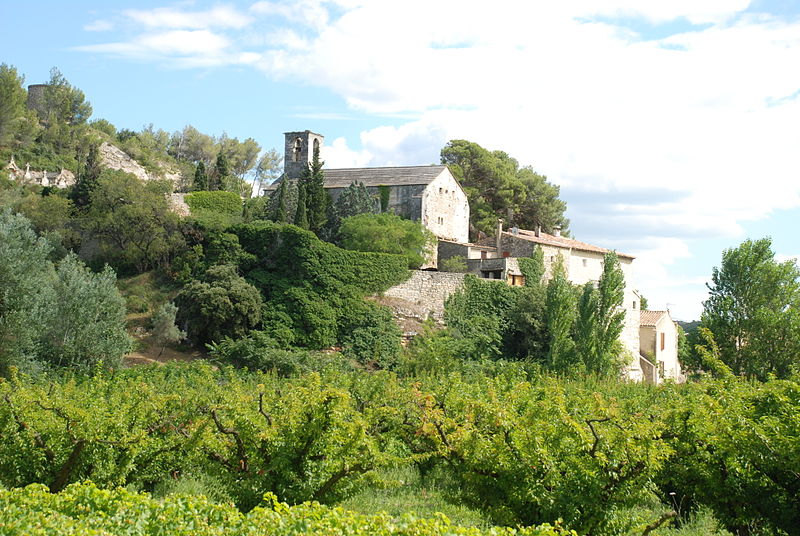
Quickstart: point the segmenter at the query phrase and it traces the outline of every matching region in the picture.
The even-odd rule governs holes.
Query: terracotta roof
[[[545,245],[578,250],[605,254],[613,250],[583,242],[570,238],[562,236],[556,236],[542,232],[540,232],[537,238],[535,231],[519,229],[516,234],[509,231],[502,231],[505,236],[513,237]],[[630,259],[634,259],[635,257],[626,253],[616,252],[619,257]],[[486,244],[493,243],[495,237],[488,237],[480,242]]]
[[[669,316],[669,311],[662,311],[640,310],[640,326],[650,326],[655,327],[661,318],[665,315]]]

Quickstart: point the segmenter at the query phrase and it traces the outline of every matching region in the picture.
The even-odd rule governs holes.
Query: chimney
[[[541,233],[541,225],[537,225],[535,229],[535,237],[540,237]]]
[[[502,241],[503,223],[503,219],[498,219],[496,234],[496,247],[498,255],[502,248]]]
[[[561,227],[559,226],[554,226],[553,231],[554,236],[556,237],[560,237],[561,235]]]

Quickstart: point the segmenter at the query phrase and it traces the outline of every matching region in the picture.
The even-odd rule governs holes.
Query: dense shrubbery
[[[393,361],[399,349],[399,333],[390,316],[363,301],[364,296],[384,290],[408,277],[404,256],[347,251],[320,240],[312,233],[290,225],[267,222],[236,225],[230,229],[249,258],[239,264],[245,278],[260,290],[269,306],[262,321],[263,329],[271,332],[291,330],[294,344],[311,348],[322,348],[339,343],[346,344],[359,359],[374,360],[375,349],[386,355],[379,360]],[[354,343],[351,333],[361,328],[372,340]]]
[[[185,201],[190,208],[193,217],[207,226],[223,228],[240,221],[243,213],[243,204],[242,199],[238,194],[227,191],[195,191],[184,196]]]
[[[243,514],[230,505],[214,503],[204,497],[174,496],[161,501],[153,499],[146,494],[136,493],[120,488],[109,490],[100,489],[92,484],[74,484],[58,494],[50,494],[43,486],[34,485],[21,489],[0,492],[0,527],[6,536],[39,536],[59,534],[104,534],[145,536],[149,535],[222,536],[228,535],[281,536],[316,534],[347,534],[353,536],[484,536],[569,536],[572,532],[549,526],[519,528],[494,528],[485,530],[454,526],[444,517],[433,519],[417,519],[411,514],[397,520],[386,514],[365,515],[313,503],[291,506],[278,502],[273,495],[267,494],[261,506]]]

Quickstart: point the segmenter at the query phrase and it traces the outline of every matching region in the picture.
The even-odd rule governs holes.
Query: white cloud
[[[148,28],[202,29],[214,27],[240,29],[252,23],[252,18],[248,15],[240,12],[231,6],[219,5],[209,10],[203,11],[187,11],[171,8],[157,8],[149,10],[140,10],[134,9],[126,10],[122,13],[133,21],[141,24]]]
[[[98,19],[88,24],[84,25],[83,30],[91,32],[103,32],[112,30],[114,28],[114,24],[111,21],[102,19]]]

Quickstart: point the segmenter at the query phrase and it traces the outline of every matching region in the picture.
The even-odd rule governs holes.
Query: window
[[[632,308],[635,310],[637,307],[637,301],[634,300],[632,304]]]
[[[510,252],[506,251],[503,251],[502,256],[505,258],[510,257]]]
[[[320,150],[320,146],[319,139],[317,139],[315,138],[313,142],[313,148],[314,152],[318,152]]]
[[[439,194],[442,194],[443,190],[444,189],[440,187],[439,190]]]
[[[302,147],[302,139],[299,137],[297,137],[294,142],[292,153],[292,162],[300,162],[300,155]]]
[[[587,259],[582,259],[582,263],[583,267],[587,267],[588,263]]]
[[[663,351],[665,350],[665,333],[661,333],[660,336],[660,350]]]
[[[487,259],[487,252],[485,251],[481,251],[481,259]]]

